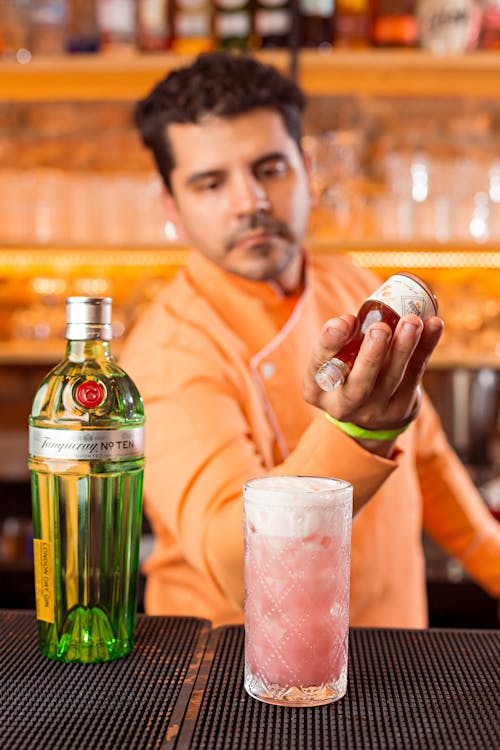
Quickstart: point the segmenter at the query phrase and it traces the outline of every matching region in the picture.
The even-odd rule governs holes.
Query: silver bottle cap
[[[110,297],[75,297],[66,298],[66,338],[70,340],[111,340],[112,336],[111,315],[112,301]]]

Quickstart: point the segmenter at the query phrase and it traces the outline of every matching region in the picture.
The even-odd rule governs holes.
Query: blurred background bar
[[[467,466],[493,516],[500,516],[500,0],[213,0],[0,0],[0,456],[0,576],[0,606],[33,607],[29,486],[27,468],[27,419],[34,390],[43,376],[63,355],[64,297],[73,294],[113,296],[115,352],[141,309],[185,261],[187,251],[164,216],[160,182],[132,124],[133,103],[169,70],[183,64],[200,51],[218,48],[255,55],[289,72],[303,85],[309,98],[303,146],[311,160],[315,199],[308,232],[311,251],[345,253],[385,278],[398,269],[413,270],[435,288],[446,325],[445,335],[426,376],[426,387],[443,420],[448,437]],[[446,559],[425,539],[432,625],[497,627],[496,606],[465,575],[455,561]],[[151,541],[146,527],[141,553],[144,557]]]

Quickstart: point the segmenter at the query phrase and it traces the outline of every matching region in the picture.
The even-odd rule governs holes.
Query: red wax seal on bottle
[[[105,388],[98,382],[89,380],[81,383],[77,386],[75,393],[75,399],[77,403],[86,408],[95,408],[101,404],[105,397]]]

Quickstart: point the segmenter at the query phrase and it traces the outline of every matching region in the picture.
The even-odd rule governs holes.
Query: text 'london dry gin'
[[[29,421],[29,464],[31,479],[34,534],[34,560],[36,603],[40,650],[48,657],[66,662],[93,663],[119,658],[130,652],[134,643],[137,601],[138,556],[142,517],[142,495],[144,456],[144,408],[139,392],[130,378],[117,364],[110,353],[111,325],[111,298],[69,297],[66,301],[67,326],[66,331],[67,345],[65,359],[48,374],[36,392]]]

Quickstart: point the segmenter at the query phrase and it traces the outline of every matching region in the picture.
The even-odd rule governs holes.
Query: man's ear
[[[165,232],[168,239],[175,240],[186,240],[184,229],[179,214],[175,200],[171,192],[164,188],[162,192],[162,198],[166,216],[166,221]]]

